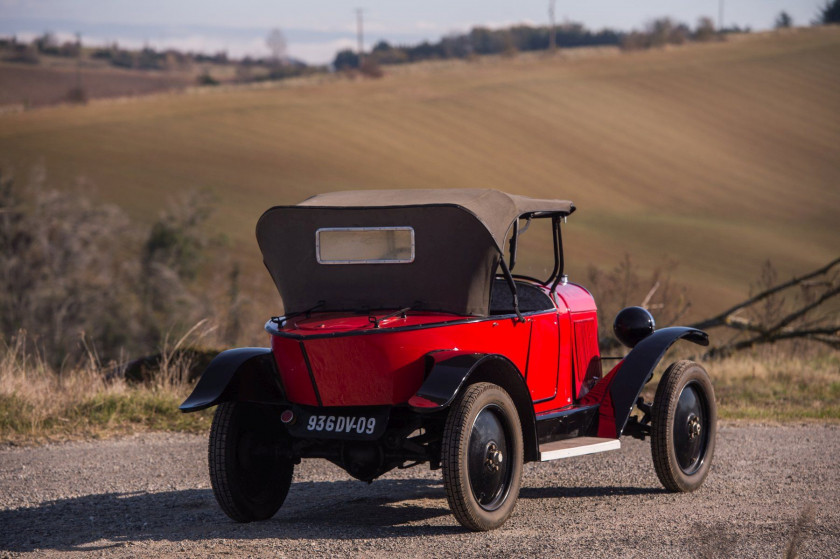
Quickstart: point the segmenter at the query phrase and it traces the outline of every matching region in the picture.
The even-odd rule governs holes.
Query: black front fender
[[[216,356],[204,372],[190,396],[178,408],[183,412],[191,412],[204,409],[226,401],[245,401],[269,403],[281,403],[286,401],[276,368],[274,357],[270,348],[255,348],[251,347],[228,350]]]
[[[632,351],[627,355],[612,382],[609,389],[615,415],[616,436],[620,438],[627,423],[630,414],[644,386],[651,380],[655,368],[667,350],[679,339],[684,339],[706,347],[709,343],[708,334],[698,329],[687,327],[670,327],[658,330],[638,343]]]

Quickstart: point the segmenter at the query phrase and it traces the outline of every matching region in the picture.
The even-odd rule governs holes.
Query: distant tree
[[[506,31],[502,36],[503,46],[502,54],[506,56],[515,56],[518,51],[513,35],[510,30],[506,30]]]
[[[649,23],[647,31],[650,39],[650,45],[654,47],[660,47],[669,43],[677,28],[677,24],[669,18],[660,18]]]
[[[649,37],[644,33],[636,31],[625,34],[621,42],[621,48],[624,50],[639,50],[649,48]]]
[[[404,49],[398,47],[394,47],[384,40],[380,40],[373,48],[371,52],[371,57],[379,64],[400,64],[408,61],[408,56]]]
[[[139,69],[152,70],[162,69],[165,61],[165,57],[150,47],[144,47],[137,56],[134,62],[134,66]]]
[[[835,0],[831,1],[827,0],[823,7],[820,10],[816,23],[821,24],[827,24],[840,23],[840,0]]]
[[[114,66],[126,68],[133,68],[135,63],[134,59],[134,55],[130,51],[124,50],[116,50],[113,54],[111,58],[111,64]]]
[[[505,39],[501,34],[485,27],[475,27],[470,32],[470,38],[472,46],[475,52],[479,54],[497,54],[503,52],[507,46]]]
[[[711,41],[716,35],[716,31],[714,23],[712,19],[708,17],[701,17],[698,21],[693,38],[697,41]]]
[[[33,41],[34,44],[39,53],[46,54],[51,54],[55,55],[59,54],[59,45],[57,37],[53,33],[48,31]]]
[[[451,33],[441,38],[441,45],[445,55],[448,58],[465,58],[469,56],[473,53],[473,49],[468,37],[465,35],[457,33]]]
[[[266,43],[272,54],[272,58],[276,66],[282,64],[285,60],[286,55],[287,43],[284,35],[280,29],[274,28],[268,35],[266,39]]]
[[[786,12],[782,11],[777,17],[774,25],[776,29],[788,28],[792,27],[793,23],[792,17]]]
[[[338,52],[333,62],[333,65],[336,70],[341,70],[358,68],[359,64],[359,57],[357,53],[350,49],[345,49]]]

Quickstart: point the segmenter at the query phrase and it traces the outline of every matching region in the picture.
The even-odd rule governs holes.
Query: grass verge
[[[0,443],[29,444],[84,438],[101,438],[146,431],[208,432],[214,410],[183,414],[177,408],[193,388],[186,379],[189,363],[184,360],[164,361],[159,374],[149,383],[129,383],[120,378],[110,378],[93,364],[59,372],[52,371],[41,361],[27,357],[15,348],[6,347],[0,358]],[[742,355],[703,364],[713,378],[721,419],[782,422],[799,421],[840,421],[840,353],[799,355],[766,351],[750,355]],[[657,378],[642,393],[648,400],[653,399]]]
[[[784,422],[797,421],[840,421],[840,354],[808,351],[797,354],[789,350],[779,351],[771,347],[751,354],[740,354],[728,358],[701,363],[709,373],[713,383],[720,419],[731,420],[772,421]],[[652,400],[658,383],[658,376],[642,392],[646,400]]]
[[[20,346],[5,346],[0,357],[0,443],[35,444],[60,440],[106,437],[144,431],[206,432],[212,420],[212,410],[188,414],[181,413],[177,408],[192,389],[192,383],[187,381],[190,363],[185,359],[163,359],[159,373],[151,382],[132,383],[104,371],[93,362],[58,372],[51,370],[42,360],[26,355]]]

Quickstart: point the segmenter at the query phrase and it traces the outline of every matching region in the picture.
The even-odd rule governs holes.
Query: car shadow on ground
[[[440,480],[381,480],[370,486],[357,481],[307,482],[293,484],[285,505],[269,521],[240,524],[229,520],[218,506],[211,489],[194,489],[149,493],[105,493],[44,502],[37,506],[0,511],[0,550],[26,552],[38,550],[87,551],[115,547],[141,541],[197,541],[215,539],[343,539],[397,537],[464,532],[454,518],[442,525],[429,525],[428,521],[450,514]]]
[[[0,511],[0,550],[27,552],[38,550],[91,551],[118,547],[144,541],[258,540],[263,539],[313,540],[339,540],[373,538],[392,538],[465,533],[450,512],[441,481],[430,479],[385,480],[369,485],[355,481],[294,482],[285,504],[271,520],[240,525],[228,519],[219,508],[210,489],[194,489],[149,493],[105,493],[44,502],[37,506]],[[588,497],[608,495],[634,495],[660,493],[661,489],[630,487],[525,487],[519,496],[526,499]]]

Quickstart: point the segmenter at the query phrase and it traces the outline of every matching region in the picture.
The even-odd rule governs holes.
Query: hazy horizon
[[[382,39],[397,44],[414,44],[426,40],[435,41],[447,33],[468,31],[475,26],[501,27],[517,24],[543,25],[548,23],[548,0],[514,5],[500,2],[487,4],[472,0],[453,6],[440,0],[431,0],[421,5],[381,0],[333,0],[297,5],[283,5],[267,0],[248,0],[237,4],[237,8],[192,0],[171,3],[155,0],[133,5],[100,0],[0,0],[0,34],[28,40],[47,31],[53,32],[62,40],[70,40],[78,31],[87,45],[118,43],[129,48],[148,46],[211,53],[226,51],[233,57],[269,55],[264,39],[271,29],[280,28],[286,36],[289,56],[310,63],[329,63],[339,49],[356,47],[356,7],[364,9],[366,49]],[[603,0],[597,3],[576,0],[555,5],[556,20],[578,22],[593,30],[608,28],[625,31],[640,29],[653,18],[668,17],[693,26],[699,17],[719,18],[720,0],[649,0],[631,3],[621,0]],[[815,18],[823,0],[730,0],[724,3],[723,23],[728,27],[734,25],[758,30],[771,29],[776,17],[783,10],[792,16],[795,25],[807,25]]]

